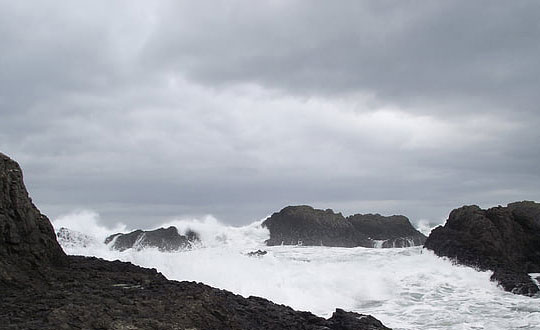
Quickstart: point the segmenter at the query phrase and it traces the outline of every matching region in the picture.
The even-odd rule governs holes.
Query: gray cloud
[[[227,222],[239,224],[256,220],[288,204],[310,203],[318,207],[333,207],[345,213],[362,212],[405,213],[415,220],[443,221],[450,208],[475,202],[487,206],[522,199],[538,199],[540,139],[538,110],[540,13],[537,2],[374,2],[323,2],[279,1],[256,4],[239,1],[207,4],[170,1],[149,5],[145,2],[94,2],[86,7],[45,1],[30,5],[1,1],[0,15],[0,150],[16,158],[24,168],[28,186],[38,206],[54,217],[82,207],[98,211],[106,222],[123,221],[132,227],[151,226],[170,216],[212,214]]]

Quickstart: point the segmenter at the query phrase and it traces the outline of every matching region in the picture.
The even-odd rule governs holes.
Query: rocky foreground
[[[120,261],[110,262],[94,258],[66,256],[57,241],[49,220],[33,205],[23,184],[22,172],[17,163],[0,153],[0,329],[160,329],[197,329],[201,330],[238,329],[288,329],[339,330],[358,329],[375,330],[388,328],[371,316],[336,310],[331,318],[325,319],[306,312],[295,311],[287,306],[279,305],[262,298],[252,297],[246,298],[198,283],[170,281],[155,270],[142,268]]]
[[[269,229],[271,238],[266,241],[267,245],[298,245],[344,247],[380,247],[384,248],[403,247],[422,245],[425,241],[426,237],[411,225],[408,218],[400,215],[388,216],[382,216],[378,214],[357,214],[347,217],[330,209],[324,210],[315,209],[308,205],[289,206],[274,214],[263,222],[263,226]]]
[[[529,296],[537,294],[540,290],[527,273],[540,273],[540,204],[533,202],[527,201],[513,203],[505,207],[500,206],[484,210],[475,205],[462,207],[451,212],[445,225],[435,228],[431,233],[425,243],[425,247],[434,251],[437,255],[451,258],[461,264],[474,267],[481,270],[493,270],[492,280],[497,281],[506,291]]]

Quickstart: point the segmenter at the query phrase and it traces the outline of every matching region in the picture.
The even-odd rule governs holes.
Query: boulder
[[[425,240],[425,236],[413,228],[408,219],[403,216],[393,216],[387,217],[376,214],[356,214],[346,218],[340,213],[335,213],[332,209],[323,210],[315,209],[310,206],[304,205],[300,206],[289,206],[274,214],[262,223],[270,232],[270,238],[266,241],[266,245],[296,245],[319,246],[346,247],[402,247],[422,245]]]
[[[500,206],[484,210],[475,205],[462,207],[452,211],[444,226],[439,226],[432,231],[425,243],[426,248],[434,251],[436,255],[448,257],[458,263],[474,267],[481,270],[489,270],[494,271],[492,279],[498,282],[507,291],[530,296],[536,294],[539,290],[528,274],[540,272],[540,204],[526,201],[513,203],[505,207]]]
[[[195,243],[200,241],[198,234],[190,230],[185,235],[180,235],[176,227],[172,226],[166,228],[161,228],[149,231],[137,230],[126,234],[118,233],[110,236],[105,239],[105,244],[111,244],[111,248],[121,251],[132,248],[138,250],[146,248],[157,248],[161,251],[176,251],[191,248]]]

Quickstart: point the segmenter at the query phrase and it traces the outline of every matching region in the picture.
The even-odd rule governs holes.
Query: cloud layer
[[[427,220],[434,223],[443,221],[449,210],[462,204],[479,203],[487,206],[522,199],[540,199],[538,164],[540,160],[539,71],[540,4],[535,1],[499,2],[341,2],[272,1],[261,3],[230,1],[207,4],[169,0],[153,4],[141,1],[110,2],[96,1],[85,5],[44,1],[32,4],[0,1],[0,150],[17,159],[25,169],[26,181],[37,204],[53,217],[79,209],[94,209],[107,223],[122,221],[130,227],[151,226],[175,215],[213,214],[227,223],[240,224],[257,220],[289,204],[305,203],[350,212],[404,213],[414,221]]]

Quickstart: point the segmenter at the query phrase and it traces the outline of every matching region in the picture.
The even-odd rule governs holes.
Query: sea
[[[269,236],[269,231],[261,226],[263,220],[241,227],[228,226],[210,216],[199,219],[182,219],[168,221],[156,227],[176,226],[181,234],[191,229],[200,234],[201,242],[188,250],[173,252],[161,252],[153,248],[129,249],[122,252],[113,250],[103,243],[106,236],[118,232],[128,232],[125,226],[110,228],[100,225],[93,212],[79,212],[52,220],[56,231],[63,227],[74,231],[74,238],[60,242],[67,254],[94,256],[104,259],[128,261],[143,267],[155,268],[169,279],[200,282],[247,297],[254,296],[264,297],[276,303],[290,306],[297,310],[308,311],[326,318],[337,308],[374,316],[387,326],[396,330],[413,329],[540,329],[540,297],[526,297],[505,292],[490,280],[491,272],[481,272],[469,267],[454,264],[448,259],[438,257],[422,247],[398,248],[348,248],[293,246],[267,246],[263,243]],[[264,256],[248,256],[249,251],[268,251]]]

